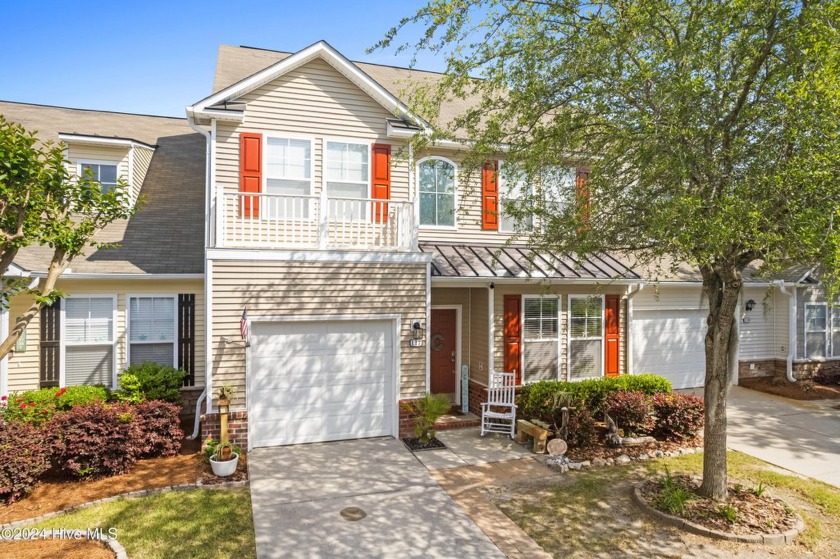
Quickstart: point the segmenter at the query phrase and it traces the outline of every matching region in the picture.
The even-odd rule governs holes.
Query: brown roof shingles
[[[204,221],[205,138],[189,127],[185,119],[53,107],[0,101],[0,112],[7,120],[19,123],[29,130],[37,131],[40,139],[57,141],[59,132],[130,138],[157,146],[140,193],[145,201],[132,218],[112,223],[97,234],[95,241],[120,244],[112,248],[89,248],[84,255],[76,258],[69,266],[74,273],[113,273],[184,274],[203,273]],[[52,254],[50,247],[30,246],[20,251],[14,263],[30,271],[43,271]]]

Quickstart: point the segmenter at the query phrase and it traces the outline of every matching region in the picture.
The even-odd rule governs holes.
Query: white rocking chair
[[[481,434],[482,438],[487,432],[497,432],[507,434],[513,439],[515,432],[516,417],[515,392],[515,371],[511,373],[499,372],[491,372],[489,381],[488,394],[488,401],[481,404]]]

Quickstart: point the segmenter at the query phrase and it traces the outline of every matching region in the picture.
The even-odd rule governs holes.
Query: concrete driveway
[[[775,396],[735,386],[731,390],[728,402],[728,447],[751,455],[794,472],[840,487],[840,411],[833,409],[840,401],[803,402]]]
[[[258,557],[357,557],[500,558],[505,556],[451,499],[400,441],[388,437],[348,441],[255,449],[249,455],[250,486]],[[340,513],[348,507],[360,507],[367,515],[359,521],[345,520]]]

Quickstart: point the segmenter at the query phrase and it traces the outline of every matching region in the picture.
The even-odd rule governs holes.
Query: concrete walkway
[[[840,487],[840,410],[831,409],[840,401],[797,401],[735,386],[731,390],[728,403],[728,448],[746,453],[783,468]]]
[[[500,558],[505,556],[453,501],[398,439],[382,438],[256,449],[249,454],[250,485],[258,557],[347,557]],[[344,520],[340,512],[349,507],[357,507],[367,514],[359,521]]]

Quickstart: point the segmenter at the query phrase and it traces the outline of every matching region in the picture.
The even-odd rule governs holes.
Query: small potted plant
[[[227,477],[233,475],[237,468],[240,452],[239,448],[227,441],[222,441],[217,444],[213,440],[209,439],[205,442],[205,451],[211,466],[214,475],[221,477]]]
[[[221,407],[224,406],[229,406],[231,401],[233,397],[236,393],[236,388],[230,384],[224,384],[218,391],[217,405]]]

